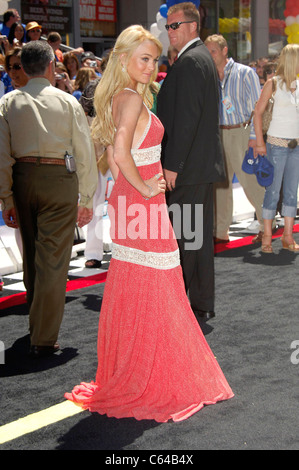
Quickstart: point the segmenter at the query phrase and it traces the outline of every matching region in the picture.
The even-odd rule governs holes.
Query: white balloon
[[[242,32],[249,31],[251,26],[251,18],[240,18],[238,22],[238,28],[239,32]]]
[[[286,17],[286,26],[288,26],[295,23],[296,22],[296,18],[293,16],[290,16]]]
[[[158,23],[161,18],[163,18],[160,12],[158,10],[158,13],[156,15],[156,22]]]
[[[158,38],[162,44],[163,48],[162,55],[167,56],[168,49],[170,44],[169,41],[168,35],[166,29],[164,33],[164,31],[159,34]]]
[[[161,31],[158,29],[157,24],[158,23],[153,23],[150,28],[150,30],[151,34],[152,34],[156,37],[158,38]]]
[[[166,18],[163,18],[162,15],[159,14],[160,16],[159,20],[157,20],[157,25],[159,29],[159,30],[163,31],[165,30],[165,26],[167,21]]]

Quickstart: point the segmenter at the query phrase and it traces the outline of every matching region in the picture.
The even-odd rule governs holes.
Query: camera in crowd
[[[66,74],[64,73],[60,74],[56,74],[55,77],[57,80],[62,80],[66,78]]]

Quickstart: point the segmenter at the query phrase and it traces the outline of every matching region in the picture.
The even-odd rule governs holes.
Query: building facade
[[[112,47],[117,36],[128,25],[138,23],[149,29],[157,20],[161,5],[165,5],[164,0],[32,0],[10,0],[0,3],[7,4],[9,8],[17,8],[21,16],[23,24],[35,20],[42,25],[44,35],[53,30],[57,31],[63,36],[63,43],[72,48],[81,46],[86,50],[92,50],[98,57]],[[247,63],[262,56],[277,55],[285,44],[290,40],[291,35],[286,33],[288,22],[287,16],[297,13],[288,9],[289,0],[201,0],[199,8],[202,20],[201,37],[203,41],[209,34],[220,33],[226,37],[229,45],[229,54],[237,61]],[[299,22],[299,0],[297,17]]]

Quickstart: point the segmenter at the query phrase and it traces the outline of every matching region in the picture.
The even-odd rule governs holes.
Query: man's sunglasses
[[[175,22],[169,25],[165,25],[166,30],[168,31],[169,29],[170,28],[174,30],[178,29],[181,24],[188,23],[192,23],[195,21],[183,21],[179,22]]]
[[[21,70],[21,65],[19,64],[15,64],[13,65],[8,67],[9,70],[17,70],[15,71]]]

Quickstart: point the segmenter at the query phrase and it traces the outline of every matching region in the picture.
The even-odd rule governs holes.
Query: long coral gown
[[[184,420],[206,405],[231,398],[233,394],[206,340],[191,309],[185,290],[180,263],[178,247],[169,219],[164,193],[146,201],[119,173],[109,200],[109,211],[113,249],[100,314],[98,337],[98,366],[95,382],[85,383],[76,386],[71,393],[66,393],[65,397],[86,409],[117,418],[134,417],[138,420],[151,419],[161,422]],[[131,152],[142,178],[146,180],[162,172],[160,160],[160,146],[164,130],[162,124],[149,110],[149,122],[139,145]]]

